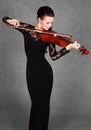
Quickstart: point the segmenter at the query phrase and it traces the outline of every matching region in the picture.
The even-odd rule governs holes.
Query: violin
[[[50,31],[43,31],[35,29],[29,28],[27,25],[26,27],[26,23],[25,26],[22,27],[22,25],[20,26],[14,27],[13,25],[14,28],[21,29],[28,31],[38,32],[39,34],[40,41],[41,40],[44,42],[51,43],[49,42],[54,43],[61,47],[66,47],[68,44],[73,43],[72,38],[72,36],[71,35],[61,34],[63,33],[58,33],[52,30]],[[83,55],[83,54],[88,55],[89,54],[89,50],[87,50],[83,45],[79,48],[79,52]],[[54,35],[57,34],[56,36]]]
[[[59,36],[57,35],[58,36],[54,36],[54,34],[46,34],[42,33],[44,34],[40,34],[40,39],[45,42],[52,42],[58,45],[58,46],[65,47],[66,47],[68,44],[73,43],[71,39],[72,39],[72,36],[67,35],[63,35],[63,34]],[[83,56],[83,54],[88,55],[89,54],[89,50],[87,50],[83,45],[79,48],[79,53],[80,51]]]

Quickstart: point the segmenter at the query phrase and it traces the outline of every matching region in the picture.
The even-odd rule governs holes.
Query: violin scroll
[[[80,51],[83,56],[84,54],[87,55],[89,54],[89,51],[85,48],[83,47],[85,46],[81,46],[79,49],[79,53]]]

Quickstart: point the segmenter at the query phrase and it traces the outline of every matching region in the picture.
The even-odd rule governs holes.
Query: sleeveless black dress
[[[61,57],[69,52],[69,51],[66,50],[66,48],[61,49],[59,52],[56,51],[55,44],[51,43],[45,43],[39,39],[39,34],[36,32],[23,30],[21,29],[16,29],[23,33],[24,39],[25,51],[27,59],[26,74],[27,84],[31,100],[31,108],[29,124],[29,130],[48,130],[49,113],[50,107],[50,99],[53,83],[53,72],[51,67],[47,60],[46,61],[45,55],[47,47],[49,47],[49,51],[50,57],[54,60],[59,59],[57,58]],[[31,24],[20,23],[22,27],[24,27],[23,26],[27,28],[34,29],[34,26],[30,25]],[[4,17],[3,20],[6,24],[6,20],[11,18],[7,17]]]

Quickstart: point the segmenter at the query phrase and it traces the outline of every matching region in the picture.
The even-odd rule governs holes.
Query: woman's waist
[[[36,64],[40,63],[44,63],[47,62],[46,57],[45,59],[45,55],[28,55],[27,58],[27,62],[32,64],[33,63],[38,63]]]
[[[33,70],[37,70],[35,69],[40,70],[44,70],[41,72],[45,71],[43,72],[48,71],[52,71],[52,68],[50,64],[46,59],[46,58],[41,59],[35,58],[32,57],[32,58],[27,59],[27,67],[31,70],[32,69]]]

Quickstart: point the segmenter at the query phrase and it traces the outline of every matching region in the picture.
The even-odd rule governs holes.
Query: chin
[[[47,31],[48,30],[50,29],[45,28],[47,29],[43,29]]]
[[[49,28],[44,29],[47,31],[51,29]]]

